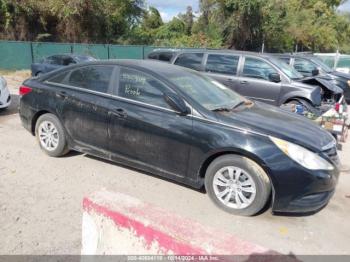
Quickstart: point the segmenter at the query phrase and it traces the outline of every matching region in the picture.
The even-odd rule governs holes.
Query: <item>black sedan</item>
[[[271,198],[272,211],[289,212],[305,212],[318,210],[327,204],[334,192],[339,174],[339,164],[334,137],[307,119],[266,104],[249,101],[216,81],[191,70],[154,61],[120,60],[87,63],[64,68],[40,77],[27,80],[20,89],[20,115],[23,126],[36,136],[41,149],[52,157],[62,156],[70,150],[75,150],[117,162],[189,185],[195,188],[205,187],[209,196],[217,206],[230,213],[249,216],[258,213]]]
[[[31,68],[32,76],[39,76],[43,74],[47,73],[65,66],[82,63],[84,62],[95,61],[96,59],[90,56],[82,55],[68,54],[65,54],[61,55],[56,55],[50,56],[40,60],[39,62],[31,64]]]

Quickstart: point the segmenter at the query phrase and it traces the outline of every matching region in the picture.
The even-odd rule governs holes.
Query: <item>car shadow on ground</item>
[[[175,184],[201,193],[206,193],[204,189],[197,189],[192,187],[170,179],[151,173],[126,165],[118,163],[108,160],[97,157],[90,155],[85,154],[84,156],[88,158],[104,162],[105,163],[120,167],[136,172],[151,176],[155,178]]]
[[[132,167],[118,163],[105,159],[94,156],[79,152],[75,151],[71,151],[66,155],[61,157],[64,158],[68,158],[82,155],[87,158],[103,162],[112,165],[130,170],[136,172],[151,176],[157,179],[161,179],[161,180],[175,184],[191,190],[195,191],[199,193],[206,194],[206,189],[205,191],[204,185],[202,188],[198,189],[192,187],[158,175],[151,173]],[[302,213],[275,212],[271,211],[272,198],[272,194],[268,201],[262,210],[253,216],[257,216],[261,215],[266,212],[271,212],[274,216],[295,217],[304,217],[311,216],[319,212],[324,209],[327,205],[315,211]]]
[[[12,94],[11,97],[11,103],[9,107],[5,109],[0,109],[0,117],[3,116],[12,115],[18,113],[19,103],[19,95]]]

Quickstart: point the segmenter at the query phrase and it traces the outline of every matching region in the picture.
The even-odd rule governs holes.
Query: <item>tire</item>
[[[206,171],[205,178],[205,188],[211,200],[221,209],[231,214],[245,216],[253,216],[263,209],[269,199],[271,192],[271,186],[270,179],[261,167],[256,163],[248,158],[236,155],[224,155],[214,160],[209,166]],[[224,181],[221,176],[222,175],[226,178],[230,178],[230,169],[234,179],[226,179],[230,182],[220,183]],[[236,174],[240,174],[235,183]],[[218,196],[220,193],[224,196],[220,199]],[[227,194],[223,194],[225,190],[229,190]],[[243,197],[248,201],[244,204]],[[224,200],[228,198],[227,204]],[[239,199],[236,200],[237,194]]]
[[[44,152],[48,155],[52,157],[59,157],[64,155],[68,153],[69,151],[67,144],[66,136],[62,125],[59,119],[55,115],[48,113],[40,116],[36,123],[35,132],[39,145]]]
[[[319,111],[309,102],[305,100],[301,99],[294,99],[289,101],[284,105],[300,105],[302,106],[304,111],[315,114],[315,115],[319,115]]]

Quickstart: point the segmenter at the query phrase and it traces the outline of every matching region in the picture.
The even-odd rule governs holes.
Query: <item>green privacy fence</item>
[[[76,54],[89,55],[99,59],[143,59],[153,50],[158,47],[147,46],[115,45],[91,44],[83,44],[55,43],[33,42],[0,41],[0,69],[29,69],[31,64],[47,56],[57,54],[63,54],[72,53]]]

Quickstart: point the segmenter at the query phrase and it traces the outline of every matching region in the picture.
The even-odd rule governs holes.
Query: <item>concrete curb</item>
[[[105,191],[99,191],[83,199],[83,207],[84,211],[82,233],[82,254],[97,255],[105,254],[112,255],[135,255],[139,254],[146,255],[148,254],[153,255],[157,254],[164,255],[208,255],[212,254],[219,255],[243,255],[260,254],[269,255],[277,253],[222,232],[204,226],[195,221],[183,218],[173,213],[164,210],[124,194]]]

